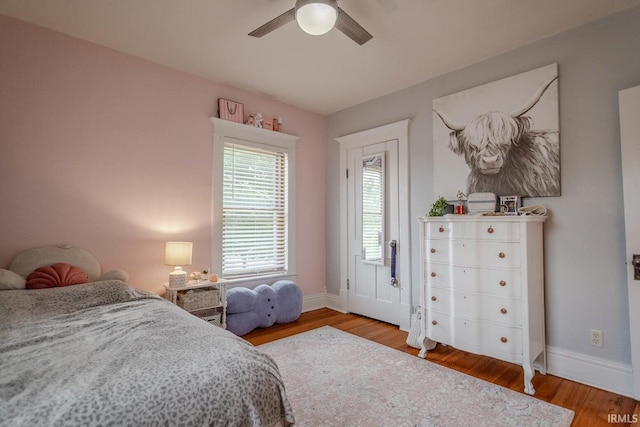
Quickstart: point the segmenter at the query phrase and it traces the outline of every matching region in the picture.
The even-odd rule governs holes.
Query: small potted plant
[[[433,203],[429,212],[427,216],[442,216],[447,213],[452,213],[452,207],[442,196],[438,196],[440,197]]]

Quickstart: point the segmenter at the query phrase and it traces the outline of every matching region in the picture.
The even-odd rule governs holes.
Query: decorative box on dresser
[[[524,372],[524,391],[532,396],[535,392],[532,382],[535,367],[541,374],[546,374],[544,303],[543,224],[547,217],[533,216],[491,216],[447,215],[443,217],[420,217],[421,263],[421,289],[422,329],[420,358],[426,356],[426,338],[473,353],[485,355],[522,365]]]

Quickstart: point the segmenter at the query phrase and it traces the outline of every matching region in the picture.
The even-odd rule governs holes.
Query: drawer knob
[[[500,341],[503,343],[507,343],[508,341],[509,340],[505,337],[501,337]]]
[[[502,280],[499,282],[500,287],[501,286],[502,287],[506,286],[506,281]]]
[[[437,297],[436,296],[432,296],[431,299],[432,301],[436,301],[437,299]]]
[[[504,252],[500,252],[498,256],[500,257],[498,258],[505,258],[505,256],[506,256]]]
[[[436,253],[436,249],[435,248],[431,248],[430,251],[432,253]]]
[[[493,227],[491,225],[487,230],[488,233],[492,234],[494,231]]]
[[[436,325],[437,325],[438,322],[436,320],[432,320],[431,324],[435,326]]]
[[[431,277],[436,277],[436,273],[435,272],[431,272]]]
[[[507,310],[506,308],[503,308],[500,310],[501,314],[505,315],[503,314],[507,314]]]
[[[441,225],[439,228],[439,232],[442,232],[440,233],[444,232],[444,229]]]

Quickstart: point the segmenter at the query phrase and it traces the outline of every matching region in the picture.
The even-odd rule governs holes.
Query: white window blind
[[[288,211],[287,153],[265,150],[243,145],[225,142],[224,151],[223,198],[222,274],[226,277],[242,277],[287,271],[287,223]]]

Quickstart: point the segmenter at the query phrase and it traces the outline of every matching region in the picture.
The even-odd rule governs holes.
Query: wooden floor
[[[640,404],[633,399],[551,375],[541,375],[537,372],[532,382],[536,390],[535,398],[573,410],[575,415],[572,426],[639,426],[640,422],[634,423],[624,423],[608,422],[627,419],[640,418]],[[417,356],[418,350],[406,345],[407,332],[399,331],[398,327],[368,318],[351,314],[343,314],[327,308],[303,313],[297,321],[264,329],[256,329],[243,337],[253,344],[258,345],[327,325],[379,343],[403,352]],[[475,355],[446,346],[438,345],[435,350],[428,352],[427,360],[519,392],[523,392],[523,372],[520,366],[483,356]],[[610,418],[608,414],[614,414],[616,418]]]

